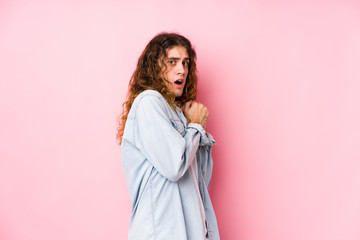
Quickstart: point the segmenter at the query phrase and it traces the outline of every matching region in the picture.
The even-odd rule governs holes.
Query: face
[[[165,76],[168,81],[167,85],[169,90],[175,97],[179,97],[182,95],[188,74],[188,69],[190,60],[186,48],[181,46],[176,46],[170,49],[169,49],[167,53],[167,58],[166,56],[165,61],[167,68],[165,74]]]

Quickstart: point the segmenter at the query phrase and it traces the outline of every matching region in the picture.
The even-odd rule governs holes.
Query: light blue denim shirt
[[[146,90],[137,96],[133,103],[126,122],[121,148],[123,169],[125,174],[132,205],[132,213],[128,239],[133,240],[201,240],[206,239],[215,240],[220,239],[215,215],[208,192],[213,166],[211,154],[211,147],[215,142],[212,136],[204,130],[200,124],[191,123],[187,124],[187,120],[179,107],[174,111],[159,92],[152,90]],[[197,169],[197,175],[189,169]],[[207,239],[204,229],[205,224],[207,229]],[[195,175],[197,179],[197,185],[194,181]]]

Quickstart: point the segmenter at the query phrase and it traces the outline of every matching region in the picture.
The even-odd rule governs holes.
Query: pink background
[[[138,57],[149,40],[160,31],[178,31],[191,39],[198,53],[199,89],[199,100],[206,104],[211,111],[208,128],[218,142],[213,151],[215,166],[210,192],[218,219],[221,238],[227,240],[360,240],[360,3],[356,1],[226,1],[128,1],[26,1],[0,1],[0,240],[7,240],[105,240],[126,239],[130,218],[130,200],[121,166],[120,149],[115,140],[116,120],[126,93],[128,81],[134,69]]]

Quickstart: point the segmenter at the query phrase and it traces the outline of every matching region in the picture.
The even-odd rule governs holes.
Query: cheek
[[[167,72],[166,75],[166,79],[169,81],[171,81],[173,77],[172,76],[174,75],[171,70]]]

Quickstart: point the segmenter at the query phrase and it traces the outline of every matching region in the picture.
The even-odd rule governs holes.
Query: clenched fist
[[[206,128],[206,124],[208,119],[209,113],[208,109],[202,104],[198,102],[192,101],[188,102],[186,102],[184,108],[183,107],[184,114],[187,119],[188,123],[197,123],[201,125],[204,129]]]

